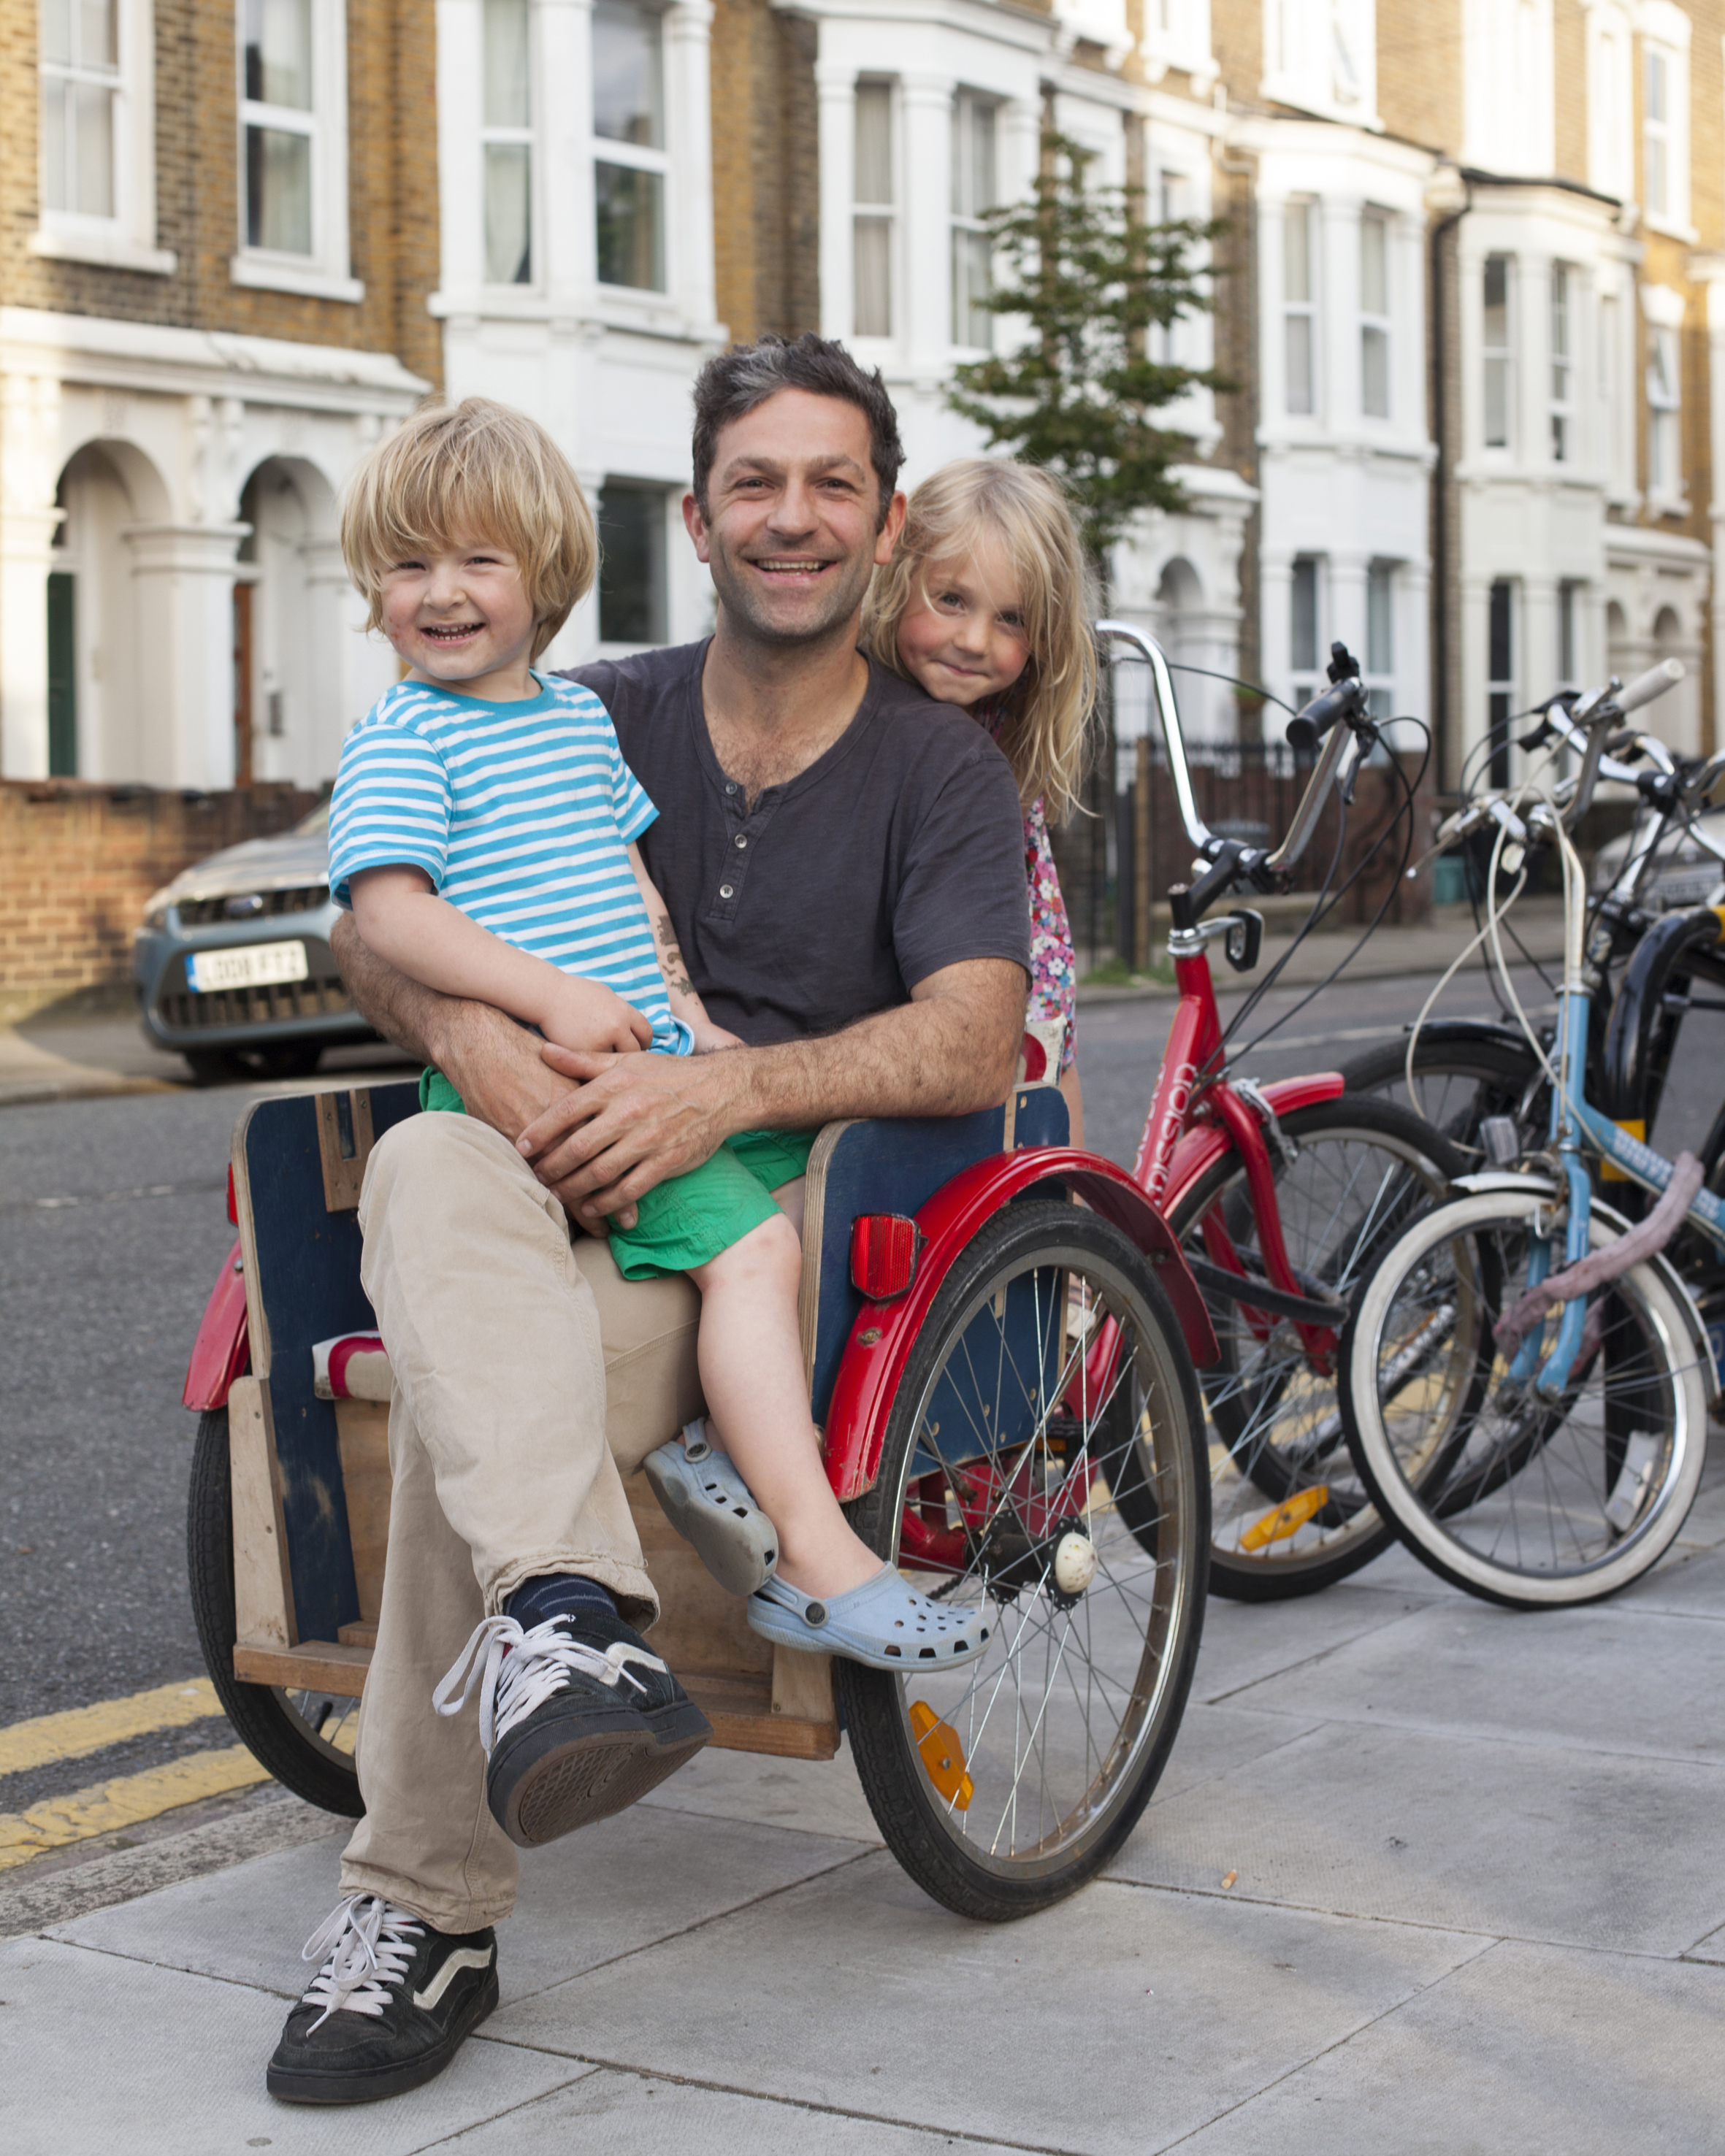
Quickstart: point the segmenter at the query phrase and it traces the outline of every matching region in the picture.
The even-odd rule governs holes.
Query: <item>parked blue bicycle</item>
[[[1452,1195],[1425,1209],[1388,1246],[1361,1291],[1341,1348],[1341,1398],[1351,1451],[1374,1504],[1416,1556],[1447,1581],[1491,1601],[1532,1609],[1586,1603],[1614,1593],[1654,1565],[1677,1536],[1698,1488],[1717,1374],[1700,1311],[1664,1246],[1684,1222],[1725,1249],[1725,1204],[1702,1187],[1702,1169],[1686,1155],[1672,1163],[1586,1099],[1587,1040],[1596,980],[1586,945],[1586,879],[1568,830],[1589,804],[1606,751],[1632,748],[1635,737],[1611,737],[1629,712],[1671,685],[1671,675],[1658,668],[1625,690],[1592,691],[1569,715],[1586,742],[1578,772],[1561,780],[1549,762],[1521,786],[1479,798],[1439,833],[1440,844],[1460,843],[1474,828],[1496,826],[1487,902],[1533,846],[1555,845],[1563,862],[1567,933],[1547,1147],[1530,1155],[1512,1118],[1488,1118],[1480,1133],[1491,1167],[1460,1178]],[[1609,1163],[1658,1200],[1639,1223],[1600,1200],[1589,1169],[1592,1160]]]

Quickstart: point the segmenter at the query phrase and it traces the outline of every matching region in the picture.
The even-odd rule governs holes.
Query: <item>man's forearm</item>
[[[451,1000],[416,982],[378,957],[363,941],[351,915],[344,912],[335,923],[330,941],[347,992],[363,1017],[384,1037],[423,1062],[437,1061],[431,1043],[442,1022],[437,1007]]]
[[[937,1116],[960,1114],[1000,1102],[1011,1087],[1022,1038],[1025,990],[1021,969],[1002,963],[999,978],[963,997],[936,995],[873,1015],[834,1035],[748,1050],[739,1060],[740,1128],[809,1128],[845,1118]]]
[[[487,1004],[447,997],[411,979],[383,960],[366,945],[350,915],[343,915],[336,923],[330,942],[348,993],[361,1013],[379,1033],[418,1060],[437,1065],[460,1092],[469,1112],[512,1139],[554,1099],[570,1089],[541,1061],[538,1039]]]

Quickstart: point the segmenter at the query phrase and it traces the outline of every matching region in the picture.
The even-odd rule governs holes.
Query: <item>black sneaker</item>
[[[307,1943],[303,1958],[323,1961],[318,1975],[289,2016],[265,2075],[268,2092],[279,2098],[305,2103],[348,2104],[397,2095],[432,2079],[451,2062],[462,2041],[498,2005],[496,1938],[492,1928],[464,1934],[441,1934],[405,1910],[373,1895],[347,1897]]]
[[[512,1841],[523,1847],[538,1845],[627,1808],[693,1756],[712,1738],[711,1726],[659,1657],[617,1615],[586,1609],[558,1616],[525,1631],[512,1617],[485,1619],[433,1696],[440,1712],[459,1713],[477,1681],[481,1691],[481,1737],[489,1760],[487,1796],[492,1814]]]

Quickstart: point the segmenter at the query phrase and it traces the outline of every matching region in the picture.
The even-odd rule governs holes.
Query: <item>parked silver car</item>
[[[224,849],[189,868],[151,897],[134,940],[134,972],[143,1029],[152,1043],[184,1055],[196,1076],[206,1082],[246,1070],[275,1078],[309,1075],[327,1046],[376,1039],[347,997],[328,942],[337,912],[328,887],[327,807],[325,803],[290,832]]]
[[[1725,880],[1725,865],[1686,831],[1669,832],[1655,855],[1651,873],[1643,887],[1641,903],[1651,911],[1710,903]],[[1645,810],[1634,831],[1619,835],[1600,847],[1593,864],[1592,881],[1595,892],[1607,891],[1622,872],[1633,839],[1640,839],[1648,813]],[[1715,845],[1725,845],[1725,809],[1702,814],[1696,822]]]

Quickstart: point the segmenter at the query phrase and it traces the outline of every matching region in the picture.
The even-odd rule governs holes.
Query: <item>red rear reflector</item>
[[[238,1219],[236,1195],[233,1166],[229,1163],[227,1174],[227,1216],[229,1223],[237,1226]]]
[[[906,1215],[860,1215],[852,1223],[850,1259],[852,1281],[858,1291],[871,1301],[891,1300],[905,1293],[913,1282],[922,1238],[914,1221]]]

